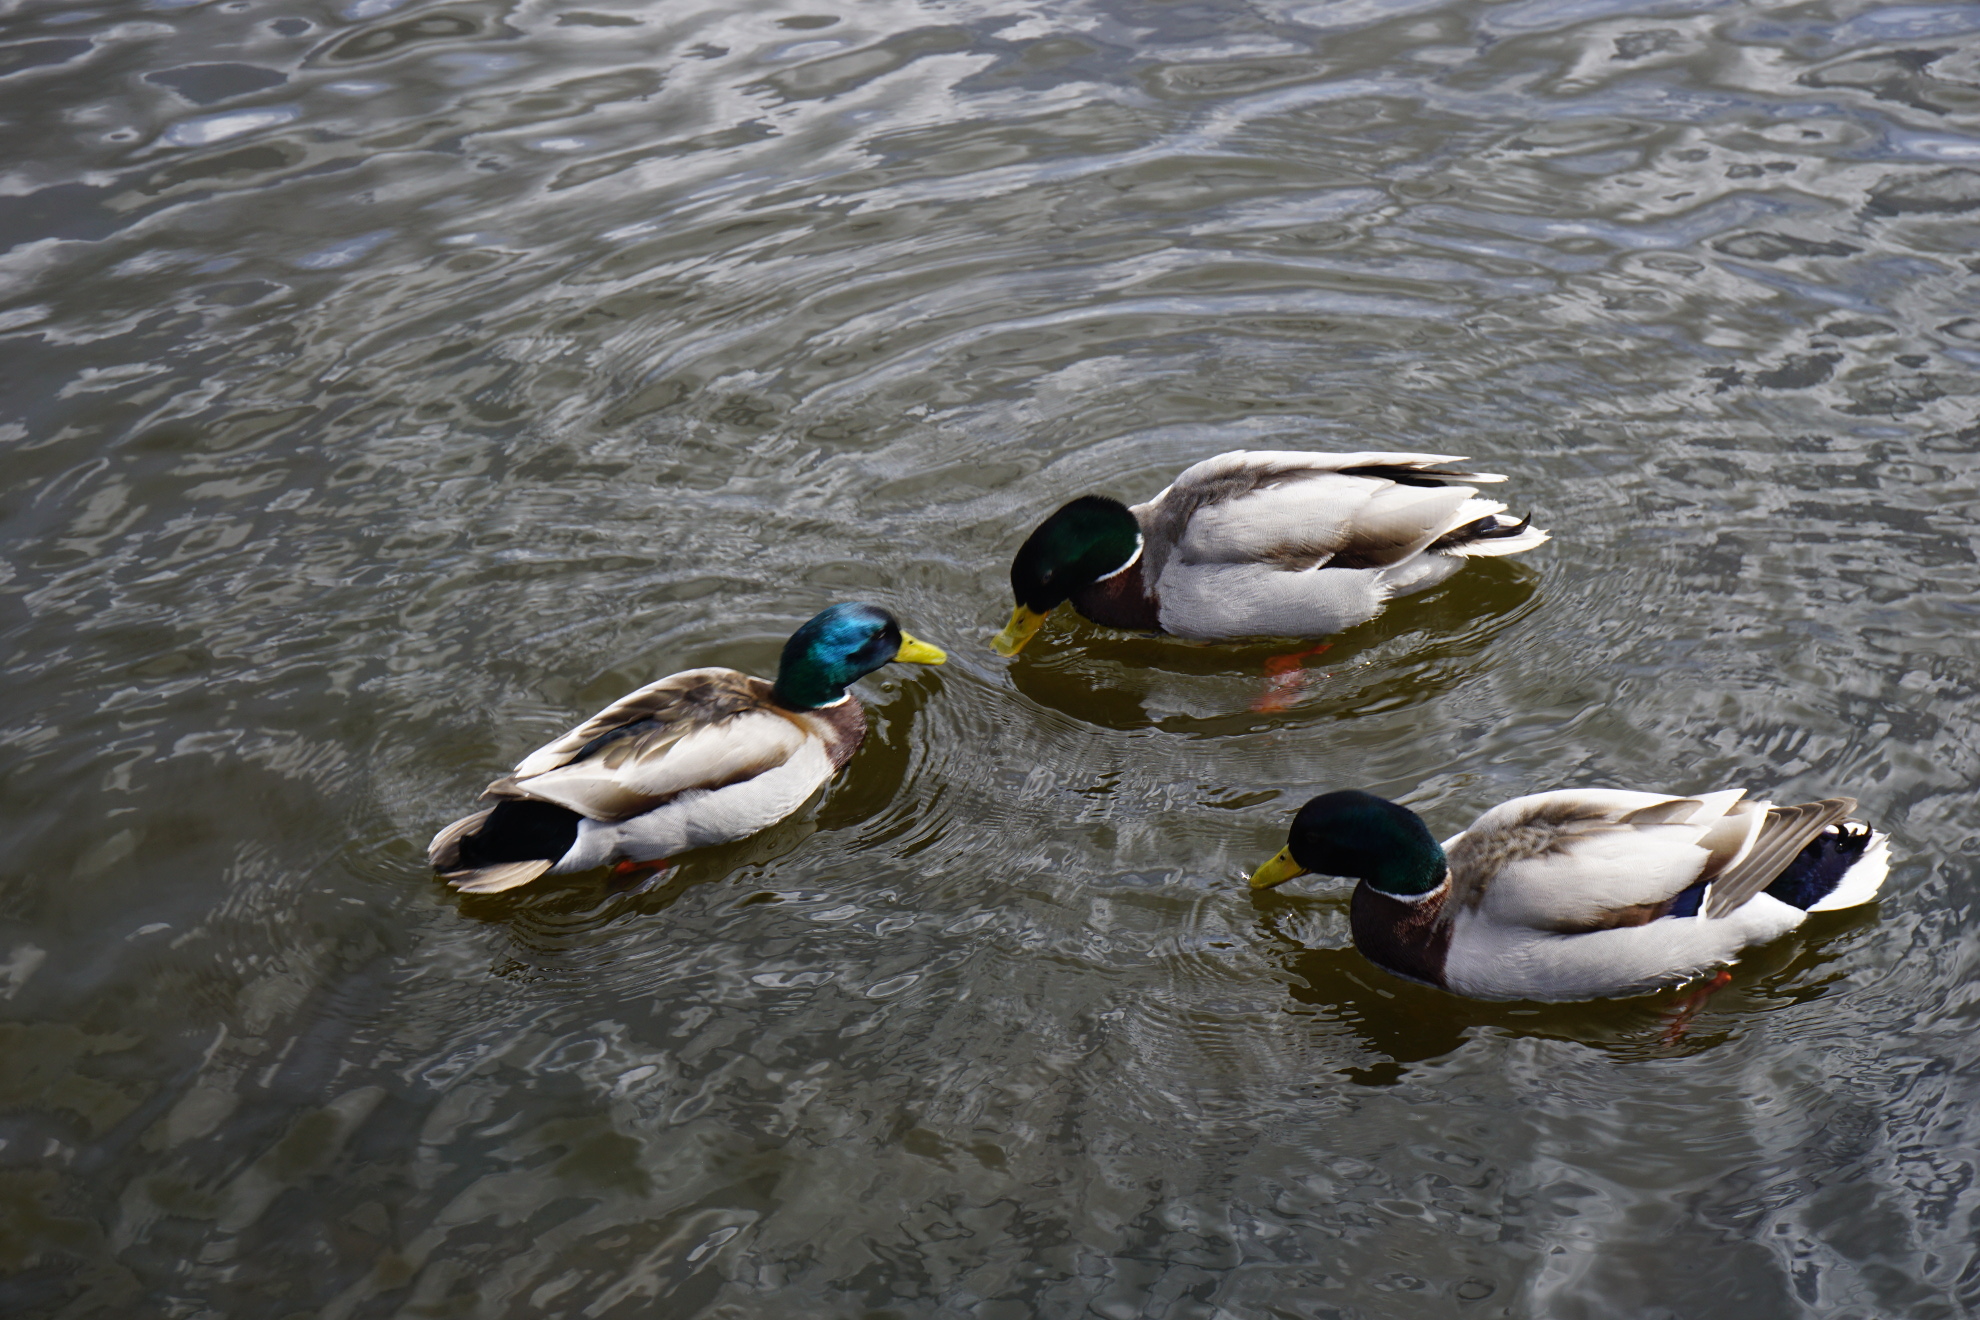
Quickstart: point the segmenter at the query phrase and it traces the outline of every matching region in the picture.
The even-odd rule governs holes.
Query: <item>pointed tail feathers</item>
[[[446,874],[442,877],[455,889],[462,892],[482,894],[500,892],[519,887],[534,880],[551,869],[552,862],[543,860],[505,864]]]
[[[1530,516],[1516,521],[1503,514],[1504,505],[1494,501],[1473,500],[1458,511],[1461,518],[1471,514],[1470,519],[1439,539],[1429,549],[1463,557],[1502,556],[1523,553],[1548,541],[1550,536],[1547,530],[1532,528]],[[1484,516],[1473,515],[1473,508],[1481,505],[1477,512]]]
[[[493,815],[493,807],[454,821],[437,832],[429,844],[427,851],[429,862],[438,873],[445,874],[462,870],[465,865],[461,856],[463,840],[476,832]]]
[[[428,847],[428,857],[436,872],[453,887],[464,892],[491,893],[518,887],[543,875],[568,853],[577,837],[581,816],[565,807],[537,800],[504,798],[493,807],[455,821],[438,832]]]

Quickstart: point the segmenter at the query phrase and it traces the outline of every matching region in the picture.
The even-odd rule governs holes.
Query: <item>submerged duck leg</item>
[[[648,861],[637,861],[622,859],[611,866],[606,881],[606,893],[615,896],[629,896],[647,892],[661,883],[663,875],[672,865],[671,859],[659,859]]]
[[[1305,692],[1308,680],[1303,667],[1304,662],[1331,649],[1332,643],[1324,642],[1305,650],[1267,659],[1263,668],[1267,679],[1265,690],[1250,704],[1254,712],[1269,712],[1287,709]]]
[[[1701,987],[1689,995],[1665,1015],[1665,1027],[1662,1038],[1665,1045],[1675,1045],[1683,1036],[1689,1024],[1712,994],[1730,984],[1733,978],[1731,971],[1721,969]]]

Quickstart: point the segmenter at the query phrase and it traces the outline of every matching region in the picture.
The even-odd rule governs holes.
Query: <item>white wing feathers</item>
[[[1446,845],[1452,885],[1444,907],[1452,922],[1443,982],[1458,992],[1492,998],[1575,999],[1639,993],[1736,961],[1741,949],[1776,938],[1804,920],[1804,909],[1765,892],[1808,844],[1845,818],[1856,804],[1845,797],[1779,808],[1731,789],[1693,797],[1585,790],[1537,794],[1497,806]],[[1851,833],[1847,839],[1863,847],[1828,898],[1847,893],[1837,906],[1869,901],[1888,869],[1885,838]],[[1690,889],[1700,900],[1693,917],[1670,918],[1671,900]]]
[[[1319,473],[1371,467],[1412,468],[1433,471],[1467,482],[1490,483],[1507,480],[1503,474],[1451,470],[1446,465],[1465,462],[1464,456],[1378,451],[1347,453],[1323,453],[1293,451],[1233,450],[1201,461],[1180,473],[1168,490],[1179,490],[1230,478],[1250,470],[1303,470]]]
[[[683,792],[724,786],[765,772],[785,763],[805,743],[805,735],[793,722],[773,713],[757,712],[731,716],[718,725],[701,727],[621,759],[598,755],[527,777],[518,775],[500,785],[506,791],[557,803],[595,820],[622,820],[637,815]]]
[[[725,668],[689,670],[644,686],[522,759],[511,776],[490,786],[487,796],[524,796],[557,803],[596,821],[627,820],[691,789],[716,789],[784,765],[806,742],[808,733],[793,720],[760,707],[769,684]]]
[[[1404,561],[1454,529],[1504,508],[1500,503],[1475,499],[1476,491],[1465,485],[1410,485],[1380,474],[1351,474],[1343,469],[1407,470],[1450,481],[1504,480],[1499,474],[1476,474],[1435,467],[1450,460],[1434,455],[1378,453],[1330,454],[1238,450],[1194,465],[1151,501],[1134,509],[1144,522],[1174,538],[1176,561],[1186,565],[1275,561],[1288,568],[1311,567],[1339,554],[1353,568],[1379,567]]]
[[[1455,898],[1467,902],[1493,923],[1562,932],[1610,927],[1624,910],[1663,904],[1708,874],[1721,873],[1745,857],[1765,820],[1769,803],[1743,801],[1743,790],[1727,790],[1690,797],[1609,790],[1569,790],[1532,795],[1504,803],[1483,814],[1449,846]]]
[[[665,715],[698,686],[733,688],[737,682],[751,681],[736,671],[716,666],[679,672],[647,684],[622,697],[593,716],[528,754],[516,765],[512,773],[517,779],[540,774],[564,764],[594,738],[636,721]]]
[[[1374,489],[1348,525],[1341,549],[1353,552],[1361,566],[1384,566],[1402,561],[1426,548],[1432,541],[1462,525],[1467,520],[1460,515],[1468,504],[1477,503],[1474,490],[1466,486],[1418,487],[1396,484]],[[1367,479],[1339,478],[1335,480],[1371,484]]]

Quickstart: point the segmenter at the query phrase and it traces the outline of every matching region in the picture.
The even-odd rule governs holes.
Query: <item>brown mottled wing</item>
[[[1656,900],[1605,908],[1581,915],[1578,920],[1557,921],[1545,927],[1563,934],[1577,934],[1623,927],[1641,926],[1664,915],[1672,905],[1670,897]],[[1686,823],[1704,804],[1697,798],[1678,798],[1627,812],[1614,819],[1614,827],[1636,830],[1658,825]],[[1597,817],[1585,817],[1577,824],[1581,833],[1610,828]]]
[[[523,797],[556,803],[595,820],[624,820],[650,810],[689,790],[718,788],[746,780],[786,763],[809,736],[801,726],[770,706],[768,683],[727,669],[704,669],[677,674],[641,689],[527,757],[510,777],[491,783],[484,797]]]
[[[677,673],[637,689],[558,738],[532,752],[516,765],[512,775],[519,780],[567,764],[590,744],[607,735],[641,726],[636,736],[652,751],[694,727],[761,706],[767,700],[770,684],[731,669],[705,668]]]
[[[1557,790],[1513,800],[1485,812],[1465,832],[1445,843],[1452,888],[1446,911],[1488,908],[1497,922],[1559,933],[1579,933],[1647,923],[1664,914],[1675,896],[1701,879],[1710,865],[1728,863],[1758,823],[1759,813],[1740,813],[1736,791],[1670,799],[1617,789]],[[1728,823],[1710,818],[1716,810],[1737,816]]]
[[[1458,472],[1439,465],[1457,461],[1446,456],[1381,452],[1330,454],[1295,451],[1231,451],[1193,465],[1153,499],[1132,509],[1143,527],[1145,580],[1156,582],[1172,553],[1184,564],[1273,562],[1289,569],[1306,569],[1345,552],[1369,564],[1396,562],[1414,552],[1405,548],[1418,539],[1395,514],[1421,496],[1441,506],[1446,482],[1504,480],[1498,474]],[[1364,530],[1356,527],[1373,494],[1396,489],[1395,509],[1377,515]],[[1452,509],[1476,492],[1464,488]]]
[[[1631,811],[1619,817],[1617,823],[1633,827],[1670,823],[1684,823],[1703,805],[1701,800],[1694,798],[1676,798]]]
[[[1711,882],[1703,915],[1714,918],[1731,913],[1773,882],[1808,844],[1830,826],[1846,818],[1858,805],[1852,798],[1834,798],[1801,805],[1771,808],[1750,851]]]
[[[1447,486],[1429,479],[1434,470],[1424,467],[1421,483],[1402,483],[1373,471],[1396,471],[1399,465],[1343,471],[1341,459],[1363,457],[1282,453],[1244,453],[1220,456],[1188,470],[1155,501],[1136,510],[1147,532],[1150,567],[1158,571],[1172,553],[1180,564],[1272,564],[1293,572],[1324,565],[1348,568],[1380,568],[1407,560],[1450,530],[1460,510],[1477,492],[1468,486]]]
[[[1480,905],[1493,878],[1511,865],[1568,849],[1576,838],[1624,829],[1612,805],[1600,799],[1564,793],[1535,795],[1530,804],[1518,812],[1508,812],[1506,804],[1483,815],[1468,830],[1445,844],[1452,889],[1446,904],[1447,913]],[[1664,803],[1645,809],[1653,811],[1672,805]]]

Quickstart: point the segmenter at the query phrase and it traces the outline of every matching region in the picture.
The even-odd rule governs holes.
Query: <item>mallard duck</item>
[[[1480,498],[1468,482],[1502,482],[1503,475],[1445,469],[1461,458],[1422,454],[1231,451],[1195,464],[1151,500],[1131,508],[1106,496],[1082,495],[1047,518],[1021,546],[1010,569],[1016,608],[992,644],[1001,654],[1016,655],[1062,601],[1100,625],[1214,642],[1247,637],[1316,637],[1341,631],[1375,617],[1390,598],[1430,588],[1456,571],[1468,557],[1516,554],[1548,541],[1548,533],[1500,516],[1506,505]]]
[[[719,666],[682,671],[640,688],[528,756],[482,794],[495,805],[450,824],[433,837],[427,855],[436,872],[458,890],[481,894],[513,889],[549,872],[570,873],[614,863],[645,863],[755,833],[794,812],[847,762],[866,734],[865,712],[847,685],[892,661],[940,665],[945,652],[904,633],[891,613],[870,604],[832,605],[801,626],[786,642],[775,683]]]
[[[1252,889],[1266,889],[1308,872],[1358,878],[1349,913],[1355,944],[1367,958],[1392,973],[1463,995],[1488,999],[1572,1000],[1633,995],[1689,980],[1797,927],[1809,912],[1855,907],[1874,898],[1889,868],[1888,837],[1849,817],[1857,803],[1846,797],[1781,808],[1731,789],[1689,796],[1578,788],[1523,796],[1494,807],[1440,846],[1414,811],[1371,794],[1352,790],[1315,796],[1294,817],[1287,846],[1251,875]]]

